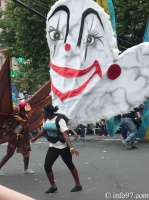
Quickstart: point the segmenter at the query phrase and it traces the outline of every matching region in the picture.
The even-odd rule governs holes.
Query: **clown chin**
[[[102,107],[101,104],[99,105],[100,100],[99,96],[97,100],[97,93],[96,94],[95,84],[99,88],[101,84],[100,85],[101,80],[97,74],[96,74],[89,83],[88,83],[86,88],[79,94],[73,97],[69,97],[62,101],[60,99],[52,90],[52,101],[54,106],[58,105],[59,107],[59,111],[57,112],[60,112],[68,116],[73,123],[73,125],[77,125],[78,123],[82,123],[86,124],[89,123],[94,120],[95,122],[95,118],[98,120],[100,117],[100,107]],[[100,97],[104,96],[104,88],[101,88],[101,93],[99,94],[98,95],[100,95]],[[95,110],[94,115],[92,120],[90,115],[93,110]],[[81,117],[82,115],[86,117]],[[102,101],[105,101],[105,99],[103,98],[104,100]],[[95,108],[96,106],[96,110]],[[83,118],[83,122],[82,120]]]

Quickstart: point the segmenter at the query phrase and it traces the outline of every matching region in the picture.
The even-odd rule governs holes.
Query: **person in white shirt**
[[[79,156],[79,152],[74,149],[70,141],[69,136],[67,132],[68,128],[64,119],[61,118],[58,122],[59,128],[57,126],[56,120],[58,116],[56,114],[58,107],[54,107],[50,104],[48,104],[48,105],[44,107],[44,112],[43,110],[44,118],[43,128],[33,139],[32,137],[31,142],[35,142],[38,138],[46,132],[49,143],[49,148],[46,155],[45,162],[44,167],[45,165],[45,171],[49,180],[51,187],[45,192],[46,194],[51,193],[53,193],[58,190],[54,180],[54,175],[52,169],[52,167],[54,163],[59,156],[60,155],[67,166],[71,172],[76,184],[76,186],[70,191],[73,192],[81,191],[82,187],[80,184],[79,175],[78,177],[78,172],[72,161],[72,155],[74,155]]]

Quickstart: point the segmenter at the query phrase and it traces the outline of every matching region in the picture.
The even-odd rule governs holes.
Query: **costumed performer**
[[[33,170],[28,168],[30,155],[31,148],[30,148],[29,129],[28,120],[27,111],[29,111],[29,105],[24,101],[20,101],[20,102],[17,107],[16,105],[13,106],[14,110],[14,114],[13,118],[10,123],[10,128],[8,134],[9,134],[9,138],[7,150],[7,154],[1,159],[0,164],[0,175],[4,175],[3,171],[1,169],[5,164],[14,154],[15,150],[17,150],[17,153],[21,153],[23,157],[24,167],[23,173],[26,174],[34,174],[34,172]]]

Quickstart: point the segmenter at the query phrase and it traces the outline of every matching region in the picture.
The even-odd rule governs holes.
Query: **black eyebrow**
[[[66,30],[66,34],[64,42],[65,44],[66,42],[69,30],[69,26],[70,12],[69,8],[67,6],[61,5],[63,6],[60,6],[56,8],[48,19],[48,22],[52,16],[56,13],[62,10],[63,12],[64,10],[67,14],[67,23]]]
[[[97,11],[91,8],[89,8],[83,12],[81,21],[81,25],[80,29],[79,36],[77,44],[77,46],[79,46],[80,48],[83,33],[84,23],[85,19],[87,16],[87,15],[91,14],[95,14],[99,20],[101,24],[103,29],[104,29],[104,27],[100,17]]]

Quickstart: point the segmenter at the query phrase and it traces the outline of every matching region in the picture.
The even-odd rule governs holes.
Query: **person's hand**
[[[75,132],[74,136],[77,140],[78,138],[78,134],[76,133]]]
[[[34,136],[33,139],[32,137],[30,141],[32,142],[30,143],[34,143],[36,140],[36,139]]]
[[[72,155],[74,155],[79,156],[79,152],[72,148],[71,147],[70,151]]]

